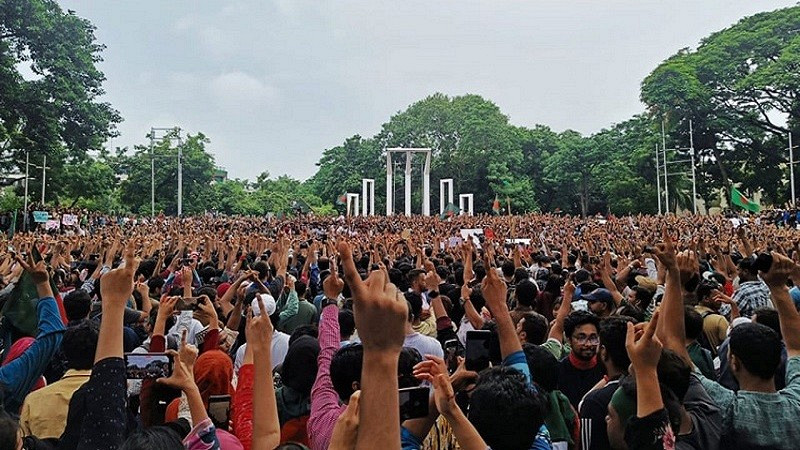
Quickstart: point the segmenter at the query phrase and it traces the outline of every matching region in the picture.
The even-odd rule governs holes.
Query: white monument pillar
[[[447,205],[454,202],[454,191],[453,186],[454,186],[452,177],[447,179],[440,179],[440,214],[443,214]],[[448,195],[447,198],[447,203],[445,200],[445,186],[447,186]]]
[[[392,155],[392,151],[387,151],[386,156],[387,171],[386,176],[386,215],[390,217],[393,213],[393,176]]]
[[[423,168],[423,179],[422,214],[425,216],[430,216],[430,174],[431,156],[431,152],[427,152],[425,156],[425,164]]]
[[[462,215],[467,214],[468,216],[472,216],[474,211],[474,195],[470,193],[471,194],[459,194],[459,206]]]
[[[347,215],[350,216],[350,215],[357,216],[359,215],[359,193],[346,193],[347,203]],[[352,209],[352,214],[350,213]]]
[[[362,179],[362,212],[361,210],[363,216],[371,216],[375,214],[374,206],[375,200],[375,179]]]
[[[406,162],[404,183],[405,197],[405,215],[410,217],[411,213],[411,173],[413,153],[409,151],[405,151],[406,158]]]
[[[387,187],[386,185],[387,199],[386,212],[388,217],[394,213],[393,208],[393,176],[392,155],[395,153],[401,153],[405,155],[406,159],[406,165],[404,175],[404,190],[405,196],[404,209],[405,215],[410,216],[411,212],[412,189],[411,182],[412,165],[414,153],[426,153],[423,169],[422,215],[430,215],[430,177],[431,155],[432,150],[429,148],[386,148],[387,178]]]

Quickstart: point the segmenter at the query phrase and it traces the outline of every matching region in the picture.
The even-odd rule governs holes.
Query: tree
[[[188,136],[182,141],[183,213],[189,215],[202,213],[213,207],[213,189],[211,184],[215,168],[213,156],[207,152],[205,147],[210,141],[203,133]],[[156,213],[162,211],[168,214],[177,214],[177,163],[178,147],[171,144],[173,135],[168,135],[154,147],[152,153],[156,159],[155,170],[155,205]],[[122,184],[122,200],[135,212],[142,214],[150,214],[151,178],[151,156],[149,146],[140,145],[135,147],[135,153],[124,161],[127,172],[127,178]]]
[[[767,201],[778,202],[787,196],[781,165],[787,162],[785,154],[775,149],[785,148],[790,127],[797,136],[800,132],[800,5],[745,18],[735,25],[704,38],[696,51],[683,49],[657,67],[643,82],[641,97],[655,116],[665,119],[672,140],[679,147],[688,147],[688,120],[692,121],[694,129],[695,156],[698,162],[711,162],[702,166],[703,172],[698,181],[701,195],[707,199],[720,185],[730,187],[731,182],[744,182],[745,189],[762,190]],[[786,119],[784,124],[775,118]]]
[[[55,199],[63,192],[65,163],[79,163],[88,158],[87,151],[99,150],[105,141],[116,134],[114,124],[121,120],[117,112],[108,104],[98,100],[104,93],[102,85],[105,78],[95,65],[101,61],[100,53],[104,47],[96,42],[92,24],[69,11],[65,13],[54,0],[6,0],[0,3],[0,144],[5,170],[15,167],[24,170],[25,152],[31,151],[31,161],[39,164],[46,155],[49,169],[48,198]],[[19,66],[29,66],[34,79],[25,79],[19,71]],[[41,180],[31,179],[31,189],[37,191],[40,187]]]

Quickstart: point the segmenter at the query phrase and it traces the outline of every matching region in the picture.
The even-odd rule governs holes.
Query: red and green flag
[[[448,203],[448,205],[446,206],[444,211],[440,214],[440,218],[441,220],[445,220],[451,217],[458,215],[461,211],[459,207],[452,203]]]
[[[760,210],[760,205],[757,203],[749,199],[736,188],[732,186],[731,191],[731,204],[738,206],[744,209],[757,214]]]
[[[338,205],[345,205],[347,201],[347,197],[346,193],[344,193],[337,198],[336,203]]]
[[[499,215],[501,209],[500,204],[499,197],[496,195],[492,205],[492,210],[494,214]]]

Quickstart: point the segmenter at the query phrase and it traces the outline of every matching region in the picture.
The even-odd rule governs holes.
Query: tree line
[[[434,212],[439,202],[438,179],[453,177],[457,193],[474,193],[476,213],[490,212],[495,199],[513,212],[554,211],[588,215],[598,213],[628,214],[657,212],[655,154],[664,127],[671,161],[689,157],[688,123],[692,122],[699,197],[709,206],[717,206],[732,185],[746,192],[761,192],[762,203],[780,205],[790,197],[787,145],[790,131],[800,145],[800,6],[752,15],[702,40],[696,49],[682,49],[655,68],[641,83],[641,99],[647,108],[640,114],[588,136],[572,130],[556,131],[545,125],[515,126],[496,104],[477,95],[448,96],[436,92],[392,116],[373,137],[355,135],[323,151],[316,174],[306,181],[263,173],[255,180],[214,180],[215,164],[208,137],[199,132],[187,135],[182,142],[184,213],[218,212],[244,215],[285,214],[300,210],[326,214],[344,210],[336,201],[346,192],[361,192],[361,178],[376,179],[376,211],[384,211],[386,147],[431,147],[431,204]],[[156,209],[169,214],[176,212],[177,147],[165,138],[151,149],[146,137],[141,145],[108,151],[102,145],[117,133],[115,125],[123,119],[111,105],[100,101],[104,76],[96,67],[104,47],[95,40],[93,24],[49,0],[7,0],[0,4],[0,170],[24,172],[25,154],[37,165],[47,156],[47,203],[112,211],[149,214],[151,150],[160,163],[155,165]],[[670,177],[670,209],[691,207],[691,187],[688,177]],[[397,212],[403,203],[402,174],[405,163],[402,159],[393,179]],[[0,194],[0,208],[11,208],[18,204],[21,187]],[[421,178],[419,167],[414,167],[412,204],[419,209]],[[22,77],[18,65],[27,64],[36,77]],[[33,194],[41,188],[41,176],[29,181]]]

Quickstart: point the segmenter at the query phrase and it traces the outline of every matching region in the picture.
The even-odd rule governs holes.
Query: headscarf
[[[204,403],[207,408],[210,395],[234,395],[234,389],[231,383],[233,376],[233,365],[229,356],[220,350],[209,350],[200,355],[196,361],[194,367],[194,377]]]
[[[317,339],[307,335],[300,337],[291,344],[283,363],[281,373],[281,377],[283,384],[306,396],[310,395],[312,387],[316,379],[317,373],[317,358],[320,352],[320,347]]]

